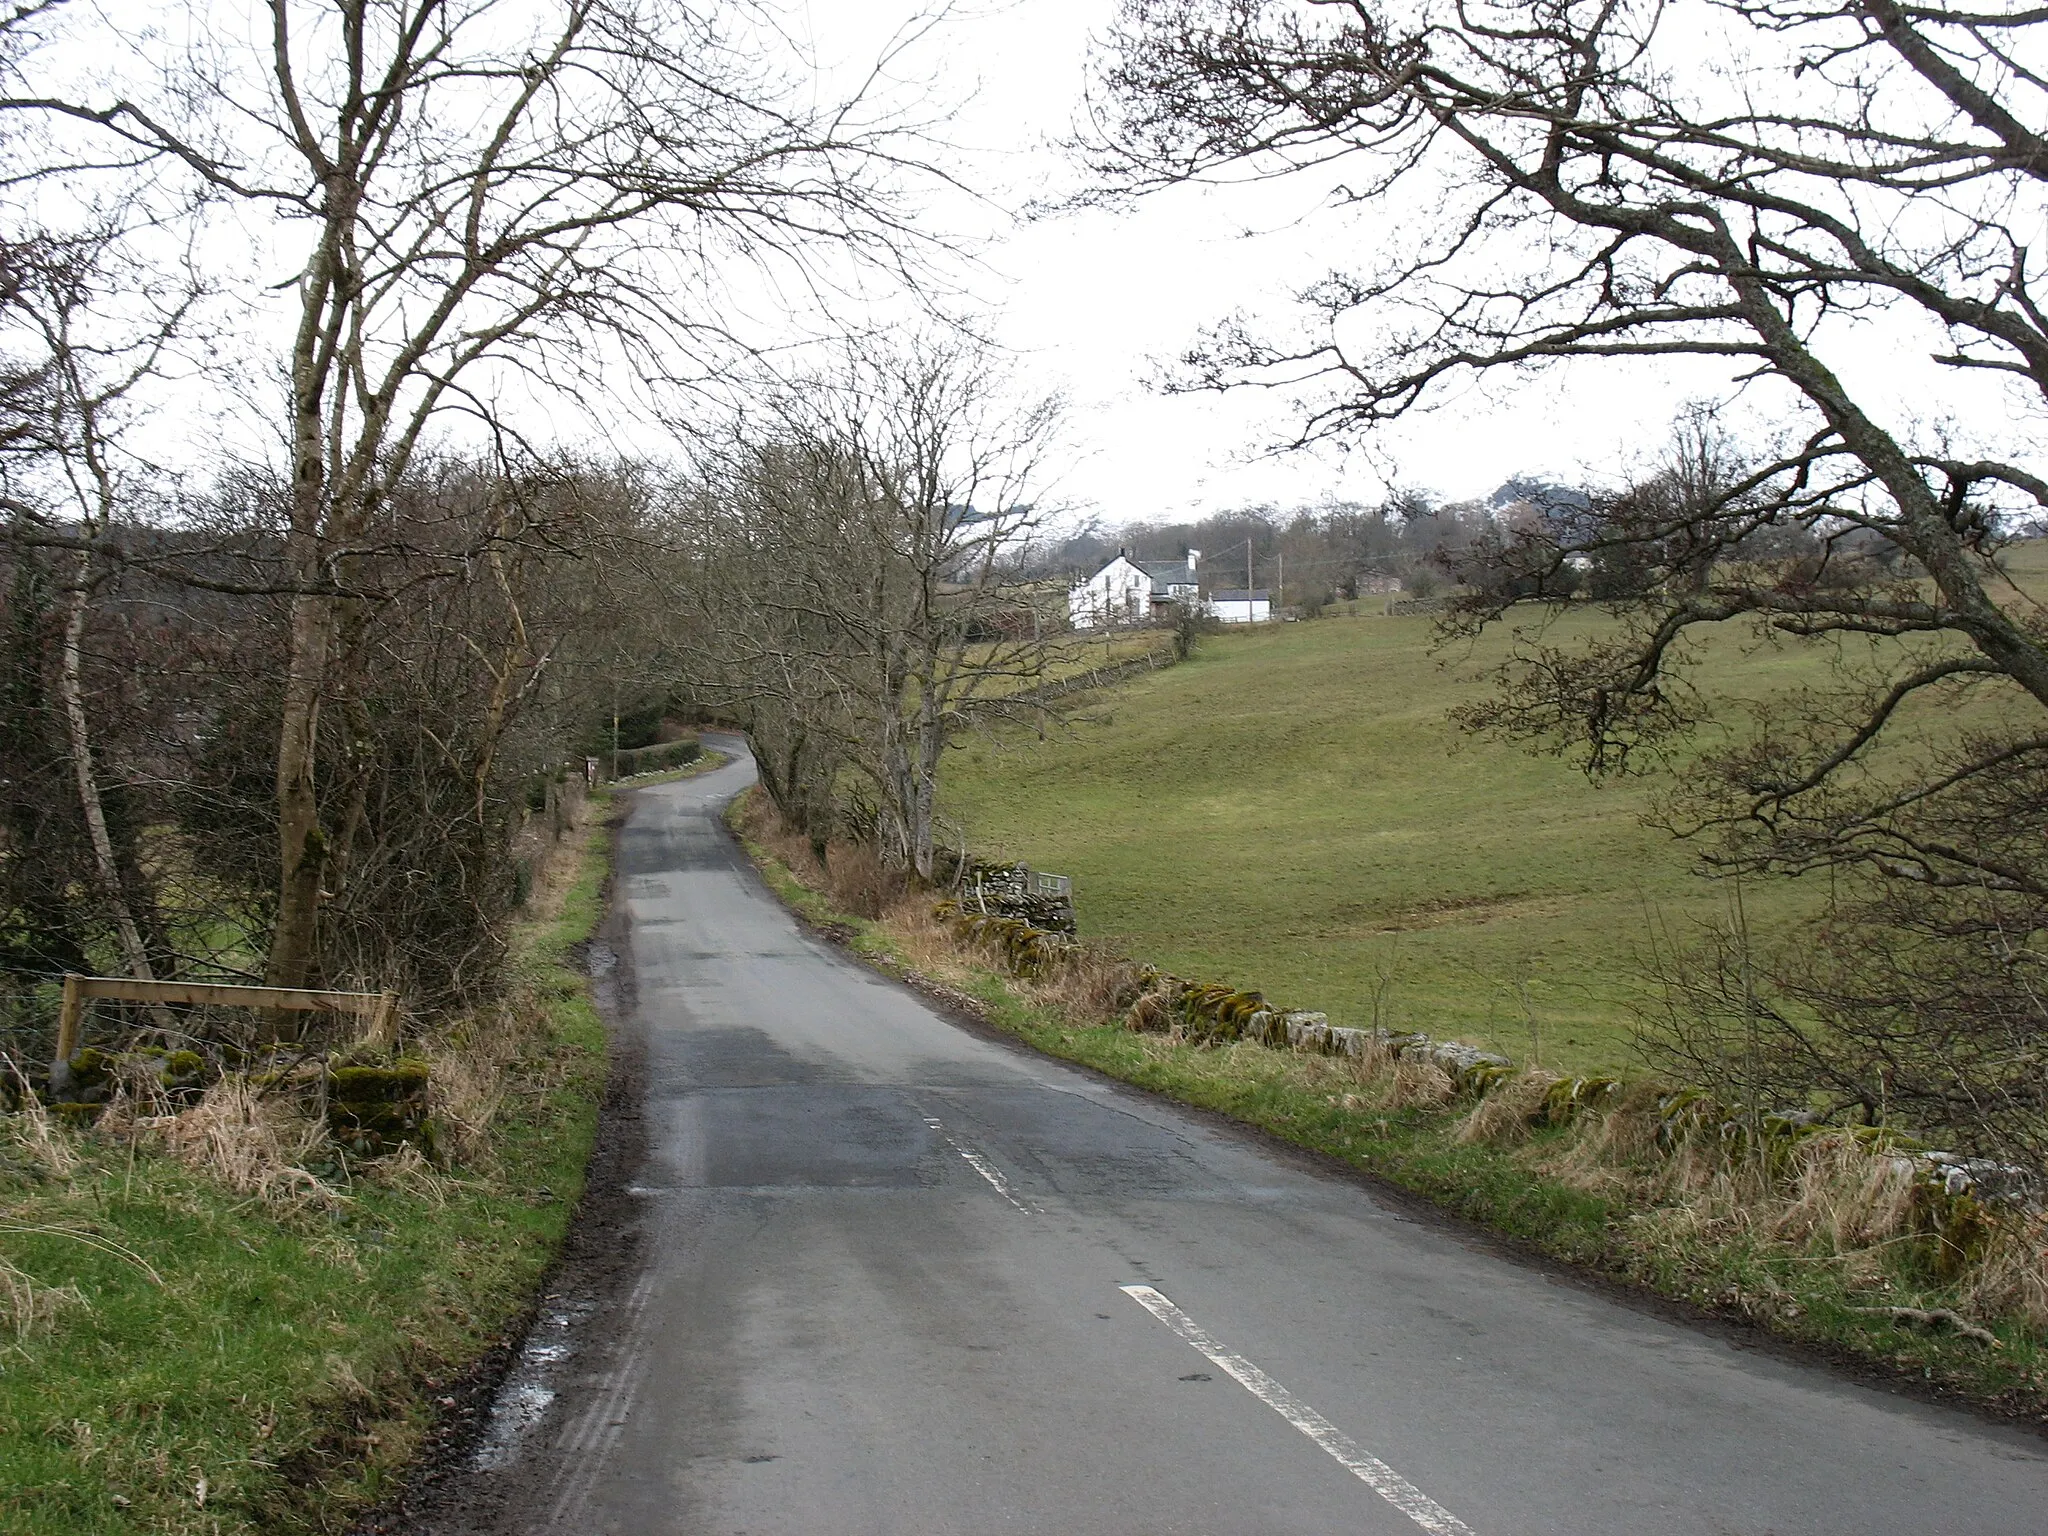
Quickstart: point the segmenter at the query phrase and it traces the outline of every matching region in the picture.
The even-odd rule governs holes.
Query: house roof
[[[1254,589],[1249,592],[1241,589],[1235,590],[1214,590],[1210,595],[1211,601],[1244,602],[1249,598],[1252,602],[1265,601],[1270,602],[1271,595],[1269,589]]]
[[[1161,593],[1172,587],[1189,587],[1197,585],[1198,579],[1195,573],[1191,572],[1185,559],[1165,561],[1133,561],[1150,579],[1155,593]]]

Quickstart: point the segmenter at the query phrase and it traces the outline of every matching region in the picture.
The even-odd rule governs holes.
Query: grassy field
[[[211,1168],[193,1167],[118,1133],[67,1134],[28,1114],[0,1118],[0,1430],[0,1529],[45,1536],[136,1531],[211,1533],[339,1529],[407,1463],[435,1418],[434,1394],[520,1318],[564,1233],[582,1182],[604,1078],[604,1035],[572,951],[598,919],[608,837],[600,826],[563,850],[562,866],[515,939],[515,1019],[475,1021],[495,1043],[450,1044],[473,1063],[493,1059],[500,1109],[454,1168],[383,1171],[312,1166],[324,1192],[237,1193]]]
[[[972,739],[947,761],[942,812],[965,828],[974,847],[1073,876],[1081,931],[1186,976],[1256,987],[1281,1004],[1326,1010],[1336,1023],[1418,1028],[1576,1071],[1629,1066],[1629,1007],[1648,947],[1728,912],[1732,888],[1695,875],[1688,847],[1641,823],[1649,792],[1643,781],[1594,786],[1568,763],[1459,734],[1446,719],[1449,707],[1482,692],[1479,676],[1507,647],[1500,632],[1473,649],[1431,654],[1429,618],[1339,617],[1217,634],[1190,661],[1100,695],[1064,730]],[[1822,676],[1813,651],[1751,649],[1730,635],[1706,649],[1699,681],[1713,694],[1753,700]],[[1750,884],[1743,898],[1751,928],[1771,928],[1808,907],[1817,891]],[[1607,622],[1584,612],[1555,626],[1563,637]],[[2025,566],[2048,568],[2048,549],[2028,547]]]

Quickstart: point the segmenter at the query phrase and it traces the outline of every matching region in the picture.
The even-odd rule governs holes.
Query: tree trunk
[[[124,963],[134,980],[155,980],[144,942],[126,900],[92,760],[89,729],[81,686],[82,642],[87,613],[90,554],[79,553],[74,589],[68,596],[59,672],[59,693],[67,721],[69,753],[94,860],[95,874],[115,924]]]
[[[939,759],[944,747],[943,733],[935,687],[928,681],[921,690],[911,788],[910,852],[912,865],[920,878],[929,884],[934,876],[934,831],[936,791]]]
[[[286,680],[276,775],[280,869],[277,916],[265,970],[265,984],[280,987],[304,987],[317,964],[317,923],[328,843],[319,819],[316,776],[320,706],[325,685],[329,650],[336,631],[336,599],[302,593],[293,599]]]

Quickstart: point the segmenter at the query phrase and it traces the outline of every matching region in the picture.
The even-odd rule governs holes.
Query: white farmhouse
[[[1149,622],[1173,602],[1195,603],[1199,593],[1198,565],[1200,550],[1190,550],[1184,561],[1136,561],[1122,550],[1096,574],[1069,588],[1069,609],[1074,628],[1086,630]]]
[[[1223,623],[1263,623],[1271,620],[1271,596],[1267,589],[1240,590],[1213,590],[1207,604],[1209,613]]]

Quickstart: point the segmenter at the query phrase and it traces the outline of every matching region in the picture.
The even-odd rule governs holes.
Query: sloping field
[[[1640,956],[1731,908],[1733,886],[1694,874],[1689,848],[1642,824],[1646,784],[1592,785],[1568,763],[1458,733],[1446,710],[1484,689],[1478,675],[1507,648],[1504,635],[1473,649],[1432,655],[1427,618],[1335,618],[1228,632],[1205,641],[1196,659],[1097,696],[1067,730],[971,740],[948,761],[944,809],[977,847],[1074,877],[1081,932],[1187,976],[1254,986],[1282,1005],[1325,1009],[1337,1023],[1419,1028],[1582,1071],[1630,1064],[1628,1000],[1642,990]],[[1822,676],[1814,652],[1750,647],[1727,635],[1707,650],[1700,683],[1732,699],[1759,698]],[[1820,892],[1751,882],[1741,894],[1752,930],[1783,924]],[[1591,612],[1562,619],[1552,633],[1563,637],[1606,622]]]

